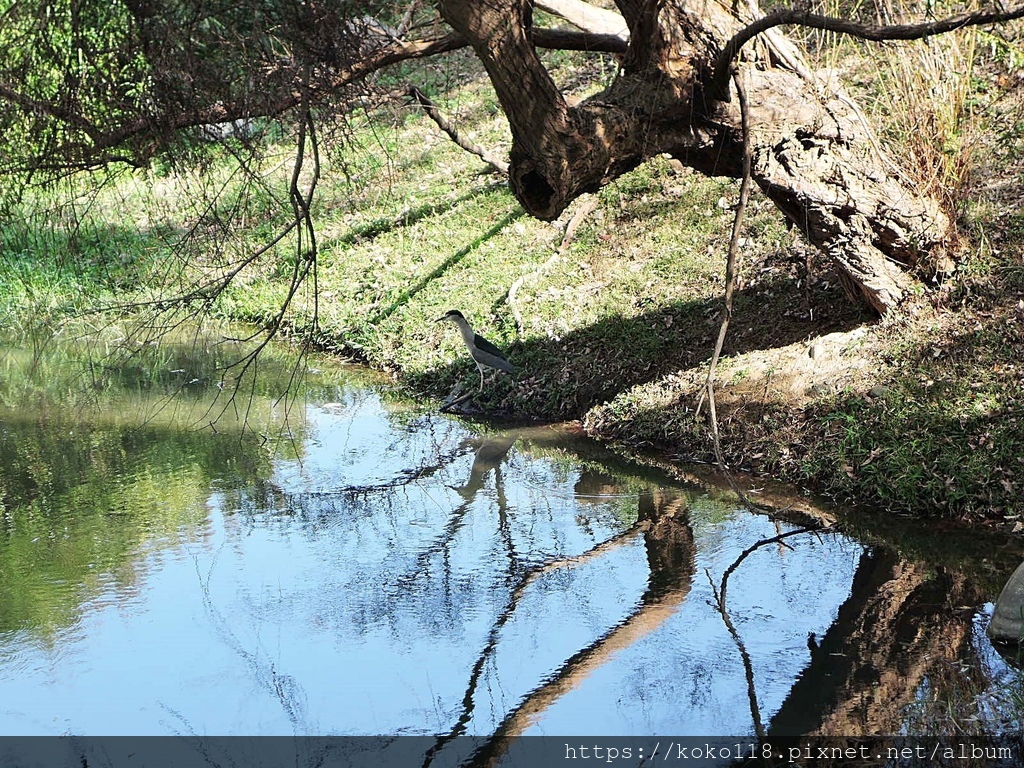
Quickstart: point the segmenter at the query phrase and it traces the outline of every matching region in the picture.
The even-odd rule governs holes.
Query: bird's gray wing
[[[495,358],[493,362],[486,363],[497,369],[509,372],[513,372],[513,367],[507,360],[503,352],[493,344],[478,334],[474,334],[474,345],[480,350]]]

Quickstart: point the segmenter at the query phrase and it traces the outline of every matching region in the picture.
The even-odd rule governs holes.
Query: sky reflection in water
[[[115,489],[96,515],[73,482],[48,497],[44,488],[12,495],[2,553],[14,587],[0,593],[7,618],[0,627],[0,733],[5,734],[536,734],[752,734],[754,727],[741,655],[714,603],[722,575],[750,545],[796,527],[744,511],[699,489],[676,487],[647,470],[602,464],[603,454],[544,429],[480,434],[439,415],[389,410],[371,389],[345,386],[325,389],[307,403],[290,454],[266,460],[231,455],[230,442],[204,456],[194,429],[169,460],[152,453],[171,439],[167,428],[132,433],[140,457],[112,467],[104,486]],[[856,573],[875,555],[863,545],[839,534],[802,534],[757,549],[730,575],[727,609],[750,656],[761,720],[767,725],[784,704],[849,597]],[[99,426],[75,434],[31,438],[74,454],[106,434]],[[110,554],[82,553],[83,538],[135,531]],[[255,450],[235,435],[236,454]],[[8,413],[6,434],[23,434]],[[31,486],[20,474],[11,487]]]

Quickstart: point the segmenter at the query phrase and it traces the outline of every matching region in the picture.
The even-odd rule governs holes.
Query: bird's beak
[[[447,319],[447,316],[443,316],[441,317],[436,319],[434,322],[439,322],[443,321]]]

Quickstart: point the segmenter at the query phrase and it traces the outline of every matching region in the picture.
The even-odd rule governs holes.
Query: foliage
[[[6,2],[0,11],[0,51],[0,85],[6,98],[19,108],[5,108],[0,119],[0,155],[9,167],[43,166],[53,161],[52,153],[58,145],[67,145],[73,135],[81,142],[86,124],[101,125],[144,110],[151,69],[133,40],[135,24],[127,7],[119,3],[85,3],[65,1],[52,3]],[[69,162],[82,160],[83,153],[68,146]],[[80,117],[69,124],[62,119],[74,114]],[[37,108],[46,103],[49,109]]]
[[[301,105],[308,94],[318,93],[322,103],[328,90],[344,102],[354,95],[337,87],[354,62],[387,40],[385,25],[396,20],[393,5],[349,0],[299,4],[272,0],[221,1],[191,0],[154,4],[141,0],[109,3],[90,0],[48,2],[7,2],[0,6],[0,96],[8,106],[0,112],[0,173],[25,173],[23,180],[118,161],[140,166],[155,156],[171,157],[201,142],[230,135],[245,141],[262,128],[251,116],[277,116]]]
[[[215,431],[195,429],[217,413],[218,384],[237,349],[223,343],[206,346],[194,337],[189,343],[150,345],[126,357],[112,338],[84,343],[49,342],[46,349],[0,349],[0,461],[5,468],[0,480],[0,632],[37,628],[48,638],[75,622],[84,600],[101,593],[110,583],[131,584],[140,576],[138,556],[176,542],[205,517],[211,482],[225,488],[269,474],[269,457],[261,431],[273,435],[280,412],[273,394],[290,376],[285,358],[267,358],[261,378],[248,403],[248,420],[245,425],[228,410]]]

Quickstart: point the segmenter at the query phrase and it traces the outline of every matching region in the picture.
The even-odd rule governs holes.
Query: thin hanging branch
[[[695,411],[699,415],[705,394],[707,395],[713,447],[719,469],[725,476],[731,488],[748,508],[761,510],[765,508],[752,502],[742,489],[735,483],[730,474],[722,452],[714,391],[714,378],[732,315],[738,269],[739,235],[741,231],[746,207],[749,199],[752,163],[747,100],[745,90],[737,70],[733,68],[733,76],[739,99],[743,148],[743,172],[737,208],[734,219],[727,257],[724,299],[719,333],[710,363],[704,392]]]
[[[240,102],[226,99],[177,111],[162,109],[125,117],[123,121],[104,124],[96,121],[80,110],[59,101],[47,101],[33,98],[17,83],[0,79],[0,101],[28,113],[47,116],[68,133],[45,154],[6,169],[10,171],[62,170],[92,169],[111,162],[121,162],[142,168],[169,136],[188,128],[256,117],[278,117],[305,104],[317,104],[329,98],[345,87],[362,81],[382,69],[402,62],[426,58],[468,47],[470,42],[460,34],[449,33],[417,40],[394,40],[314,83],[301,84],[302,72],[295,72],[294,88],[272,89],[252,94]],[[623,54],[627,42],[620,36],[582,31],[538,28],[531,30],[531,40],[537,47]],[[268,81],[287,76],[285,63],[269,63],[263,75]]]
[[[308,89],[304,88],[300,111],[295,157],[289,187],[289,194],[293,215],[287,231],[296,232],[296,253],[287,293],[278,310],[263,331],[263,337],[256,346],[238,360],[225,367],[224,375],[233,370],[236,383],[242,381],[249,370],[257,365],[260,355],[282,328],[289,309],[298,292],[308,277],[313,276],[315,293],[318,248],[315,229],[311,212],[312,202],[321,171],[318,143]],[[233,390],[212,421],[216,421],[236,400],[237,390]],[[318,304],[314,294],[312,333],[316,333],[318,318]],[[301,354],[292,370],[290,387],[297,377],[302,360]],[[255,395],[255,376],[250,379],[249,402],[246,413]],[[309,164],[309,171],[306,189],[302,189],[303,173]],[[215,412],[216,401],[209,406],[209,412]],[[307,159],[307,144],[311,155],[311,163]],[[303,85],[308,85],[308,69]]]

